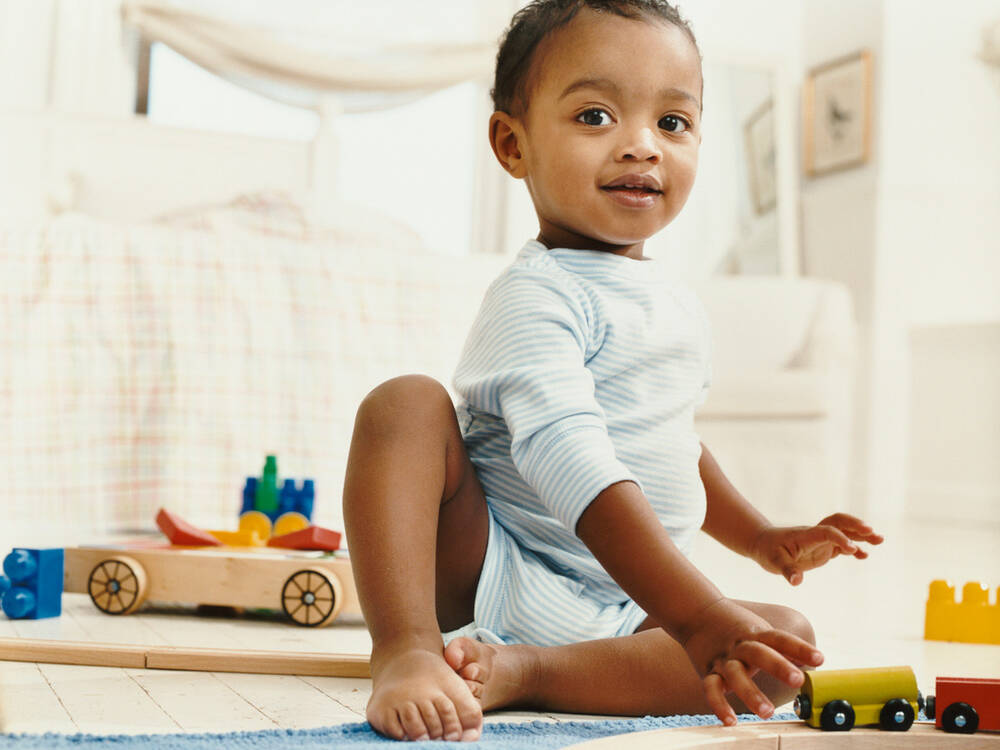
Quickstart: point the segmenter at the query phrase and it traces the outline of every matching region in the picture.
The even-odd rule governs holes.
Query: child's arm
[[[795,664],[817,665],[822,662],[822,654],[805,641],[789,633],[774,629],[767,621],[725,597],[676,547],[638,486],[628,481],[615,483],[603,490],[581,515],[575,531],[611,576],[664,630],[682,644],[698,673],[704,677],[705,694],[714,712],[725,724],[735,724],[736,716],[724,696],[733,691],[746,705],[764,716],[769,715],[773,707],[751,678],[760,669],[797,688],[805,678]]]
[[[707,447],[702,444],[702,454],[699,464],[699,471],[706,491],[707,509],[703,530],[718,541],[738,553],[754,560],[769,572],[782,574],[793,586],[801,583],[805,571],[821,566],[838,555],[845,554],[864,560],[868,553],[852,542],[862,541],[879,545],[884,539],[860,519],[841,513],[828,516],[815,526],[775,527],[741,495],[725,476]]]
[[[701,529],[730,549],[744,556],[749,556],[754,542],[760,533],[773,525],[744,498],[723,473],[720,467],[706,446],[702,443],[702,452],[698,467],[705,490],[707,506],[705,520]]]

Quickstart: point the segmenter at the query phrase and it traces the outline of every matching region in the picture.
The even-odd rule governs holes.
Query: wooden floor
[[[913,665],[922,691],[932,692],[935,675],[1000,676],[1000,647],[926,642],[921,639],[923,604],[930,579],[945,576],[960,584],[981,577],[995,590],[1000,583],[1000,528],[910,522],[886,529],[887,541],[867,562],[838,559],[823,570],[807,575],[803,586],[793,589],[776,577],[770,577],[706,540],[696,555],[699,565],[731,596],[785,603],[805,613],[813,622],[829,668],[899,664]],[[311,727],[364,720],[364,707],[370,691],[370,680],[129,669],[0,662],[0,731],[119,733],[224,731]],[[40,638],[148,645],[366,653],[371,644],[361,622],[341,623],[319,630],[296,627],[278,618],[262,615],[231,618],[201,615],[184,608],[145,609],[127,617],[109,617],[96,610],[85,595],[66,594],[61,618],[36,621],[10,621],[0,616],[0,637]],[[488,717],[490,721],[542,720],[555,722],[588,717],[524,712],[501,712]],[[12,546],[66,545],[65,536],[50,535],[51,541],[12,537],[0,530],[0,557]]]

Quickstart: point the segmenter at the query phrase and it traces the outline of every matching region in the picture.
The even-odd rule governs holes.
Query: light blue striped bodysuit
[[[705,516],[705,494],[698,470],[701,448],[692,420],[710,382],[708,321],[693,292],[663,278],[654,260],[637,260],[598,251],[547,248],[531,240],[489,289],[468,338],[454,378],[460,427],[487,499],[490,516],[489,542],[475,601],[474,624],[462,630],[486,641],[551,645],[632,633],[646,615],[615,583],[573,532],[581,513],[604,488],[620,480],[636,481],[675,543],[687,555]]]

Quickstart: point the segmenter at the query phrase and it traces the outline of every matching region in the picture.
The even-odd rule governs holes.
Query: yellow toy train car
[[[806,671],[801,693],[796,698],[794,708],[796,714],[808,724],[829,731],[848,731],[854,726],[877,724],[884,730],[905,731],[911,727],[918,712],[923,706],[923,700],[918,690],[915,674],[909,666],[838,670]]]

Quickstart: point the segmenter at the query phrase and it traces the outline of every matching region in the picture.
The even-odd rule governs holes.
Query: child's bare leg
[[[513,706],[553,711],[634,716],[713,713],[706,699],[703,683],[682,647],[659,627],[653,626],[629,636],[588,641],[557,647],[495,646],[461,638],[451,642],[445,652],[447,661],[467,682],[486,710]],[[777,628],[789,631],[812,643],[814,636],[808,621],[796,611],[776,605],[740,602],[745,606],[765,618]],[[758,673],[754,680],[772,708],[794,699],[795,690],[769,675]],[[768,708],[760,705],[746,707],[729,695],[737,712],[772,713]],[[531,680],[518,685],[516,675],[532,674]]]
[[[359,408],[348,463],[344,494],[345,527],[360,601],[373,641],[372,660],[373,692],[366,712],[375,729],[396,739],[447,738],[477,739],[482,725],[482,710],[464,682],[444,661],[441,631],[458,628],[473,620],[473,602],[488,538],[488,516],[482,490],[466,453],[450,397],[440,383],[421,376],[406,376],[384,383],[367,396]]]

